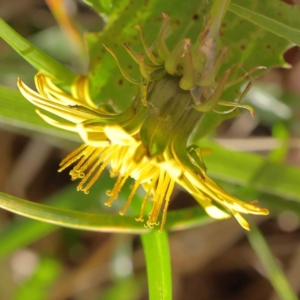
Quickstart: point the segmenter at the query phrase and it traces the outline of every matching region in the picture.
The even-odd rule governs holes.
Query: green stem
[[[71,84],[75,78],[75,74],[55,60],[34,46],[21,36],[7,24],[4,20],[0,18],[0,37],[4,39],[7,43],[36,69],[56,78],[58,80],[65,84]]]
[[[145,253],[147,270],[148,283],[149,293],[149,300],[155,300],[159,299],[162,300],[172,300],[172,282],[171,267],[168,237],[166,230],[161,233],[155,231],[149,232],[151,233],[141,235],[143,247]]]

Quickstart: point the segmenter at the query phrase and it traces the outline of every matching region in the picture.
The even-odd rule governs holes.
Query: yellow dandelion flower
[[[170,52],[165,41],[170,32],[169,17],[163,13],[163,24],[153,47],[147,47],[140,26],[135,26],[140,32],[146,55],[138,54],[125,45],[125,49],[138,64],[143,79],[139,81],[130,78],[119,65],[122,74],[131,82],[139,85],[138,93],[128,109],[122,112],[117,112],[109,105],[96,106],[90,98],[87,78],[81,75],[76,78],[69,94],[54,85],[50,77],[39,72],[35,77],[37,92],[30,89],[19,78],[18,85],[23,96],[37,106],[68,121],[64,123],[55,120],[41,112],[36,111],[45,121],[54,126],[78,133],[85,143],[61,162],[59,172],[72,165],[73,169],[70,173],[72,180],[80,179],[78,190],[87,193],[94,183],[98,179],[105,168],[110,167],[111,176],[117,177],[114,187],[107,192],[108,198],[106,205],[110,206],[117,197],[128,178],[133,178],[135,182],[127,201],[120,214],[125,214],[139,186],[143,187],[146,192],[137,221],[144,221],[146,202],[152,200],[152,209],[144,225],[151,227],[160,223],[160,230],[162,230],[166,221],[167,210],[175,182],[187,190],[204,208],[209,215],[218,219],[229,218],[232,214],[244,228],[249,230],[249,225],[241,214],[250,214],[267,215],[269,210],[256,206],[253,202],[245,203],[229,194],[207,176],[199,147],[188,144],[189,137],[203,115],[207,112],[226,113],[240,107],[246,108],[253,114],[252,108],[239,103],[250,88],[250,82],[237,103],[220,100],[223,91],[230,86],[242,80],[259,67],[254,68],[239,78],[229,78],[235,66],[216,79],[227,52],[227,47],[224,47],[215,55],[217,33],[214,29],[216,22],[207,17],[203,30],[194,46],[185,38]],[[217,111],[217,104],[232,107],[227,111]],[[106,47],[116,60],[114,53]]]

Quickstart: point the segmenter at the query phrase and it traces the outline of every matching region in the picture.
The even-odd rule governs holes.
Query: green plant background
[[[36,139],[46,140],[51,145],[71,150],[80,142],[77,136],[48,126],[35,114],[34,109],[13,87],[18,76],[31,85],[34,72],[41,69],[59,79],[58,84],[68,88],[76,73],[88,71],[92,97],[98,103],[112,100],[121,109],[127,107],[137,89],[123,78],[113,58],[104,48],[103,43],[115,52],[125,70],[133,77],[139,79],[139,71],[122,46],[126,42],[137,51],[142,50],[138,31],[131,26],[139,23],[144,30],[146,40],[149,45],[154,41],[160,26],[162,11],[171,17],[172,33],[168,41],[170,48],[186,36],[194,42],[202,27],[203,18],[209,11],[211,1],[148,0],[96,1],[86,1],[86,10],[95,9],[94,18],[98,23],[83,25],[78,23],[90,61],[88,66],[84,58],[72,44],[68,43],[58,27],[40,29],[32,27],[26,41],[17,32],[21,25],[12,20],[10,27],[4,20],[0,20],[0,36],[22,56],[19,57],[6,48],[0,59],[0,124],[7,130]],[[87,196],[78,193],[73,185],[65,187],[37,203],[9,195],[4,190],[0,194],[0,206],[7,210],[34,219],[48,222],[44,223],[20,217],[3,217],[0,233],[0,256],[3,269],[8,260],[22,249],[37,243],[59,229],[57,225],[75,229],[111,233],[107,235],[108,242],[98,252],[105,251],[112,265],[110,285],[96,289],[96,293],[90,296],[78,296],[73,299],[139,299],[145,292],[147,285],[150,299],[172,299],[172,279],[169,238],[180,230],[184,230],[181,234],[200,227],[206,228],[212,222],[200,207],[195,206],[169,211],[166,230],[161,234],[153,232],[134,221],[142,195],[137,196],[130,214],[121,218],[117,213],[118,206],[110,211],[103,207],[105,192],[113,183],[106,173]],[[283,118],[269,107],[257,107],[258,120],[273,130],[273,137],[280,141],[279,146],[265,155],[235,152],[221,147],[206,137],[218,136],[214,128],[228,117],[208,113],[194,134],[194,142],[205,148],[213,149],[213,154],[204,158],[208,173],[224,187],[245,200],[258,199],[261,205],[269,208],[273,219],[285,211],[291,211],[300,218],[300,168],[283,163],[288,153],[288,138],[299,133],[299,122],[296,118],[299,100],[283,90],[289,100],[282,97],[275,98],[286,107],[290,106],[294,112],[289,118]],[[288,67],[282,54],[294,44],[300,45],[300,7],[288,5],[281,1],[259,1],[233,0],[220,29],[220,44],[230,46],[224,69],[237,62],[244,62],[239,72],[261,65],[271,69],[275,67]],[[41,255],[33,273],[14,287],[13,292],[2,284],[0,291],[8,299],[48,299],[50,290],[52,299],[59,299],[54,295],[65,295],[58,289],[53,291],[53,283],[62,282],[63,266],[60,260],[50,255]],[[253,220],[252,229],[248,236],[251,245],[262,263],[264,272],[280,299],[297,299],[296,293],[275,260],[257,225],[258,220]],[[133,241],[135,236],[140,236],[140,247],[144,250],[148,284],[145,279],[145,274],[140,271],[120,275],[114,264],[121,258],[132,261],[134,252]],[[225,100],[233,100],[239,93],[240,86],[229,90],[224,95]],[[119,202],[125,201],[129,191],[129,185],[122,192]],[[80,233],[69,231],[75,240],[80,240]],[[8,271],[3,271],[0,277],[4,277]],[[258,93],[260,86],[253,88]],[[219,239],[217,234],[212,239]],[[83,9],[84,3],[78,6]],[[269,99],[273,99],[269,92]]]

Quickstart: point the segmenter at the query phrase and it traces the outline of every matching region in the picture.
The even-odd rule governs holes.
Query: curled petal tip
[[[249,224],[246,225],[245,223],[242,227],[246,230],[249,231],[251,230],[251,228]]]
[[[263,215],[268,215],[269,214],[269,210],[266,208],[261,208],[260,214]]]

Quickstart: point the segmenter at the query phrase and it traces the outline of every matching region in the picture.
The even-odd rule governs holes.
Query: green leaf
[[[263,205],[268,205],[266,206],[270,209],[270,213],[273,215],[278,215],[284,211],[290,211],[294,212],[300,219],[300,205],[299,201],[288,200],[278,197],[266,194],[261,194],[259,195],[258,196],[259,202]]]
[[[144,227],[141,223],[136,222],[132,216],[124,216],[104,214],[95,214],[64,209],[47,205],[39,204],[22,199],[17,198],[0,192],[0,207],[23,216],[61,226],[78,229],[95,231],[118,232],[143,233],[149,231],[149,229]],[[165,228],[177,229],[188,228],[206,222],[207,216],[201,208],[197,207],[175,212],[171,213],[171,219]],[[143,199],[137,199],[141,202]]]
[[[236,110],[231,113],[223,115],[222,114],[218,114],[212,111],[204,114],[197,127],[193,136],[193,141],[195,141],[196,142],[205,137],[209,134],[225,120],[228,119],[232,118],[238,115],[238,110]]]
[[[95,299],[96,300],[110,300],[114,299],[131,300],[136,300],[140,299],[142,294],[143,294],[143,288],[145,285],[143,278],[141,279],[130,276],[114,281],[112,284],[105,292]]]
[[[149,0],[146,5],[138,0],[129,2],[121,2],[115,9],[103,31],[99,33],[90,33],[86,35],[87,41],[89,46],[91,61],[89,77],[91,82],[91,89],[92,97],[98,102],[107,102],[111,99],[122,109],[130,104],[133,95],[137,93],[139,87],[134,86],[125,80],[121,74],[115,61],[102,45],[103,43],[112,50],[118,58],[124,70],[133,78],[140,79],[141,75],[137,67],[123,48],[123,44],[127,43],[133,50],[144,53],[138,30],[130,28],[137,23],[142,26],[145,38],[149,46],[154,42],[161,24],[161,13],[164,12],[170,15],[172,33],[167,42],[170,50],[184,38],[190,38],[193,43],[201,31],[203,18],[208,12],[210,5],[204,1],[200,3],[192,0],[182,2],[178,0],[167,1]],[[248,70],[259,65],[269,68],[276,66],[285,66],[286,64],[283,58],[283,53],[291,43],[287,40],[228,11],[220,29],[220,38],[222,45],[229,45],[229,52],[221,72],[237,63],[243,63],[243,67],[239,67],[236,76],[240,76]],[[280,13],[280,24],[298,24],[299,8],[293,9],[288,5],[279,0],[266,2],[237,0],[233,3],[253,12],[253,8],[263,13],[270,18]],[[206,126],[200,126],[197,136],[202,137],[229,116],[206,114],[203,121]],[[241,84],[237,84],[223,94],[222,99],[232,101],[239,96]],[[256,71],[250,78],[262,73],[262,71]]]
[[[165,229],[168,230],[172,231],[183,230],[199,226],[205,225],[209,223],[214,221],[213,219],[209,217],[202,207],[197,204],[196,206],[189,208],[182,209],[168,212],[167,217],[167,221],[165,225]]]
[[[113,0],[83,0],[83,1],[94,9],[97,13],[101,15],[104,13],[108,14],[112,12],[114,10],[115,4]],[[125,2],[123,1],[117,1],[120,2]]]
[[[214,178],[230,183],[244,186],[250,183],[252,187],[261,192],[282,197],[286,199],[291,199],[300,201],[300,187],[299,183],[300,173],[300,169],[295,167],[269,161],[262,157],[254,154],[237,152],[232,152],[232,150],[224,149],[212,142],[206,140],[196,143],[201,147],[212,149],[212,154],[204,157],[204,161],[207,167],[208,174]]]
[[[74,81],[75,76],[71,71],[49,56],[38,49],[21,36],[15,31],[2,19],[0,19],[0,37],[2,38],[16,51],[35,68],[39,71],[42,71],[47,74],[54,77],[61,82],[65,84],[70,84]]]
[[[128,107],[132,100],[133,95],[137,93],[138,87],[126,81],[119,70],[117,64],[110,54],[105,49],[102,45],[103,43],[112,50],[118,58],[123,68],[131,77],[139,80],[141,77],[138,67],[133,61],[125,50],[122,44],[127,43],[130,47],[136,51],[144,52],[139,32],[137,29],[133,29],[132,26],[138,24],[142,26],[146,40],[149,46],[154,42],[161,26],[161,18],[163,12],[169,14],[171,18],[171,24],[173,33],[168,40],[169,44],[173,47],[184,37],[193,37],[193,40],[201,32],[203,12],[209,12],[206,1],[199,2],[190,0],[186,1],[175,0],[169,1],[151,0],[146,3],[144,1],[132,0],[118,3],[106,26],[102,32],[96,33],[88,33],[86,37],[88,44],[91,61],[89,75],[91,86],[91,91],[92,97],[97,101],[106,102],[112,99],[121,108]]]
[[[243,0],[234,0],[231,4],[228,12],[221,27],[222,43],[229,46],[228,61],[232,62],[244,62],[243,68],[246,70],[255,66],[260,65],[270,68],[276,66],[286,66],[283,57],[283,53],[292,44],[285,38],[278,36],[276,32],[271,32],[260,26],[248,21],[246,17],[253,12],[258,13],[268,18],[276,21],[289,27],[300,28],[300,22],[299,17],[300,11],[300,7],[289,5],[280,0],[268,1],[263,1],[255,0],[251,1]],[[248,14],[241,17],[231,12],[237,6],[247,10]]]
[[[142,226],[131,217],[126,216],[122,217],[117,215],[99,214],[86,213],[78,211],[74,211],[62,209],[45,205],[39,204],[21,199],[2,193],[0,193],[0,207],[18,214],[38,220],[51,223],[56,225],[83,230],[111,232],[141,233],[142,233],[150,230]]]
[[[49,223],[40,222],[30,219],[18,218],[6,227],[1,228],[0,235],[0,259],[17,249],[28,245],[42,237],[60,228]],[[46,199],[45,204],[52,207],[68,209],[80,211],[90,211],[100,210],[104,208],[103,202],[99,204],[99,199],[105,198],[105,191],[108,187],[113,185],[113,179],[108,176],[106,171],[92,188],[87,196],[77,191],[75,185],[72,185]],[[181,230],[205,224],[212,221],[201,207],[197,205],[195,207],[168,212],[167,221],[165,228],[169,230]],[[135,217],[139,212],[140,206],[142,202],[142,198],[136,195],[132,205],[135,205],[137,211],[134,216],[128,217],[133,221]],[[120,197],[126,199],[129,194],[129,189],[125,188],[121,190]],[[136,223],[140,228],[144,229],[143,223]],[[53,219],[58,220],[60,214]],[[114,216],[121,219],[124,217],[118,216]],[[64,226],[70,227],[66,222]],[[111,212],[112,208],[106,211]],[[83,216],[88,218],[88,215]],[[90,229],[94,230],[95,228]]]
[[[273,255],[264,238],[258,229],[255,224],[251,224],[252,229],[248,234],[248,238],[251,245],[254,250],[259,258],[261,263],[266,271],[267,275],[275,290],[282,300],[297,300],[298,298],[293,291],[284,274],[276,262]]]
[[[300,8],[295,5],[291,6],[286,4],[282,1],[263,2],[259,1],[249,1],[235,0],[237,4],[231,3],[229,10],[242,18],[247,20],[260,27],[295,44],[300,45],[300,24],[299,20]]]
[[[75,141],[79,141],[79,138],[73,133],[50,126],[35,113],[35,106],[33,105],[24,98],[19,91],[9,88],[0,85],[0,123],[4,124],[8,124],[20,130],[29,130],[49,135],[56,137],[60,136],[59,137]]]
[[[4,257],[18,248],[24,247],[44,236],[60,228],[54,225],[26,218],[18,218],[6,227],[2,227],[0,233],[0,258]],[[98,202],[105,193],[107,187],[113,185],[113,181],[105,171],[100,180],[96,182],[93,188],[89,193],[88,198],[83,199],[84,195],[78,192],[75,185],[73,184],[45,199],[45,204],[53,207],[83,211],[94,211],[105,207]]]
[[[158,299],[163,300],[172,299],[172,284],[171,265],[169,248],[168,237],[167,233],[164,231],[161,233],[154,231],[147,234],[141,235],[142,242],[145,255],[146,259],[147,275],[148,279],[149,299],[152,300],[156,300]]]

